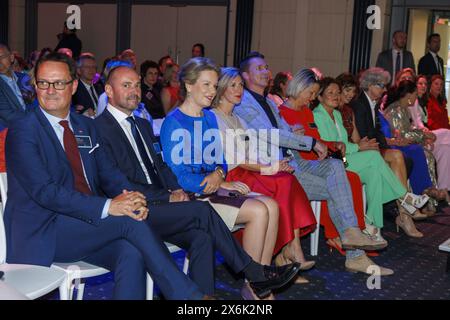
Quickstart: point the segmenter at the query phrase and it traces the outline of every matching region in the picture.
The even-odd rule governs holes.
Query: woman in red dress
[[[279,107],[280,114],[289,125],[296,126],[296,130],[303,130],[304,134],[312,137],[327,145],[328,149],[333,152],[339,151],[340,143],[322,141],[317,127],[315,124],[313,114],[308,105],[316,98],[320,87],[317,80],[310,83],[305,82],[304,88],[302,88],[295,97],[289,97],[287,101]],[[361,230],[365,230],[363,202],[362,185],[359,176],[355,173],[350,171],[346,171],[352,191],[355,212],[357,216],[358,224]],[[328,208],[326,202],[322,202],[321,213],[321,224],[324,228],[328,245],[337,249],[341,254],[345,255],[345,251],[342,248],[340,238],[336,229],[329,215]],[[302,158],[309,160],[317,160],[317,155],[312,152],[299,152]]]
[[[427,107],[428,120],[427,125],[430,130],[446,129],[450,129],[450,123],[448,113],[446,106],[447,102],[445,98],[442,94],[442,90],[444,83],[443,77],[439,75],[434,75],[431,80],[430,92]]]
[[[166,116],[180,101],[179,90],[179,80],[178,82],[179,66],[176,64],[168,64],[163,76],[163,80],[164,86],[161,92],[161,98],[163,105]]]
[[[314,267],[315,261],[306,261],[300,243],[300,238],[314,230],[316,225],[316,221],[306,194],[294,175],[291,174],[292,170],[286,158],[270,166],[258,163],[257,156],[248,153],[249,133],[245,131],[247,127],[242,119],[232,113],[235,105],[240,103],[243,93],[243,81],[237,68],[224,68],[220,77],[216,96],[213,103],[213,111],[216,115],[221,135],[228,167],[227,181],[240,181],[248,185],[251,191],[271,197],[276,200],[279,206],[279,222],[278,235],[275,247],[274,254],[281,251],[274,260],[277,265],[283,265],[293,261],[301,263],[301,270],[306,270]],[[296,283],[306,283],[306,279],[299,277]],[[231,143],[234,147],[230,148]]]

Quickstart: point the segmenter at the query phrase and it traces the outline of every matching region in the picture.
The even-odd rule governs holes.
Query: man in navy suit
[[[443,60],[438,54],[440,49],[441,43],[441,39],[439,34],[435,33],[428,36],[427,41],[427,46],[430,51],[419,60],[418,71],[419,74],[425,75],[431,78],[432,75],[438,74],[444,77],[444,65]]]
[[[143,299],[145,295],[145,272],[150,273],[167,299],[199,299],[203,297],[201,289],[178,269],[167,249],[149,222],[145,222],[148,214],[147,203],[158,203],[165,195],[129,182],[110,159],[92,120],[70,112],[71,97],[77,88],[75,64],[69,57],[58,53],[52,53],[38,61],[35,68],[35,83],[39,107],[13,122],[10,127],[6,144],[6,153],[8,172],[9,195],[5,211],[5,223],[7,239],[7,262],[12,263],[24,263],[48,266],[55,262],[69,262],[83,260],[115,271],[114,299]],[[291,266],[282,270],[281,275],[269,268],[264,268],[249,261],[243,272],[252,276],[256,287],[264,289],[281,286],[299,270]],[[188,230],[200,222],[194,219],[180,218],[167,226],[175,234],[182,230]],[[160,215],[167,210],[163,206],[153,206],[151,214]],[[140,190],[145,192],[145,196],[139,192],[130,190]]]
[[[255,280],[253,269],[257,270],[261,266],[252,261],[250,257],[235,240],[222,220],[209,203],[201,201],[191,201],[178,184],[177,179],[168,166],[163,162],[161,148],[148,121],[134,116],[133,112],[137,107],[141,99],[141,84],[139,76],[134,69],[126,67],[117,67],[110,72],[105,89],[108,96],[109,103],[106,110],[95,120],[96,126],[106,151],[115,164],[127,177],[133,183],[144,186],[160,196],[159,200],[149,204],[150,215],[147,221],[164,241],[168,241],[188,250],[190,259],[189,270],[189,275],[206,294],[214,294],[214,248],[217,248],[233,270],[237,272],[243,271],[249,280]],[[182,232],[174,230],[173,225],[183,220],[196,221]]]
[[[103,85],[101,82],[93,83],[93,81],[97,71],[97,64],[94,56],[89,54],[82,54],[77,62],[77,69],[80,81],[76,92],[73,97],[72,101],[78,113],[83,114],[90,117],[94,117],[96,113],[98,104],[98,100],[100,96],[104,91]]]
[[[15,73],[12,68],[14,60],[14,56],[7,45],[0,43],[0,127],[8,127],[9,123],[15,118],[23,114],[27,108],[21,93],[19,80],[20,80],[19,74]]]
[[[123,174],[111,163],[98,137],[92,119],[70,113],[70,100],[78,85],[74,62],[67,56],[57,53],[52,53],[38,62],[35,68],[36,88],[39,107],[10,124],[6,145],[9,193],[5,211],[5,222],[7,241],[7,262],[32,264],[48,266],[55,262],[69,262],[82,260],[105,267],[115,272],[114,299],[145,299],[145,272],[150,273],[167,299],[201,299],[203,295],[199,288],[178,269],[167,249],[145,220],[148,214],[145,196],[138,192],[126,191],[134,189]]]
[[[382,68],[390,73],[391,77],[391,85],[395,85],[395,80],[397,75],[402,69],[409,68],[413,69],[415,73],[415,65],[413,56],[410,51],[406,50],[407,40],[407,33],[400,30],[398,30],[393,33],[392,44],[392,49],[385,50],[379,54],[376,63],[376,67]]]

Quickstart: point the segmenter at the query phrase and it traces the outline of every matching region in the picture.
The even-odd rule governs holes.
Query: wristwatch
[[[215,172],[219,173],[219,175],[223,178],[221,179],[225,180],[226,176],[224,169],[220,166],[216,166],[215,171]]]

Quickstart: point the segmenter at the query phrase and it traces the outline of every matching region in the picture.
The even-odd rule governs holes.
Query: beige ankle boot
[[[360,272],[365,273],[371,275],[375,274],[376,275],[386,276],[394,274],[393,270],[379,266],[370,259],[364,254],[360,256],[352,259],[347,259],[345,263],[346,270],[350,272]]]
[[[388,245],[387,241],[383,240],[377,240],[370,237],[362,233],[359,228],[348,228],[345,232],[342,241],[342,248],[346,250],[352,250],[356,249],[367,250],[379,250],[384,248]]]

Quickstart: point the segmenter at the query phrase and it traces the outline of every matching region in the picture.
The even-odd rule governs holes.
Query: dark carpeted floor
[[[344,268],[345,258],[335,251],[329,252],[322,233],[319,244],[319,253],[317,257],[309,257],[309,238],[302,239],[302,244],[308,260],[316,260],[316,268],[302,274],[310,280],[310,284],[292,285],[277,294],[277,298],[283,300],[306,299],[314,300],[333,299],[386,299],[390,300],[415,299],[423,300],[432,299],[450,299],[450,273],[445,273],[447,254],[438,250],[438,246],[450,237],[450,208],[447,207],[435,216],[417,224],[418,229],[424,233],[425,237],[418,239],[408,238],[402,230],[397,234],[392,217],[386,217],[383,235],[389,243],[388,248],[372,259],[379,264],[393,269],[395,274],[388,277],[382,277],[379,283],[379,288],[369,289],[368,284],[377,287],[378,282],[366,275],[346,272]],[[232,300],[241,299],[240,292],[243,280],[232,274],[224,264],[222,258],[218,255],[216,273],[216,295],[218,299]],[[88,279],[85,291],[84,300],[112,299],[113,277],[111,273],[104,276]],[[173,255],[181,268],[185,254],[178,253]],[[57,292],[47,296],[46,299],[58,299]]]

